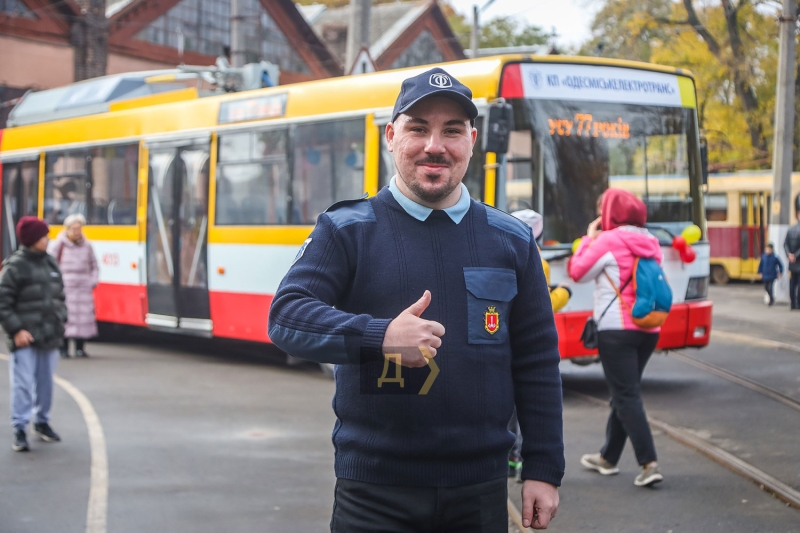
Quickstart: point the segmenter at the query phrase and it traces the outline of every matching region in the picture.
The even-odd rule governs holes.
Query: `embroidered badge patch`
[[[485,328],[487,332],[493,335],[499,330],[499,323],[500,319],[499,314],[494,306],[488,306],[485,315]]]
[[[312,240],[312,238],[307,238],[301,246],[296,256],[292,262],[292,266],[293,265],[303,256],[306,249]]]

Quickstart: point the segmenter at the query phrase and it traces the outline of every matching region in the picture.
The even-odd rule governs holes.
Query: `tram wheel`
[[[719,285],[723,285],[727,284],[731,280],[724,266],[719,265],[715,265],[711,267],[711,279],[714,284]]]

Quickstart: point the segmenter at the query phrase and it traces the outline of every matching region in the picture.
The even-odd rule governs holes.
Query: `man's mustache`
[[[432,164],[437,165],[441,165],[452,166],[452,162],[444,157],[436,156],[428,156],[428,157],[415,161],[415,165],[430,165]]]

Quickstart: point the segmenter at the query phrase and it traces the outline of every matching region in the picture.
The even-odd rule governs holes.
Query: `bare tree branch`
[[[740,9],[747,4],[747,0],[740,0],[739,5],[734,5],[731,0],[721,0],[725,16],[733,61],[729,64],[733,74],[735,87],[737,94],[741,100],[745,111],[752,146],[759,150],[767,150],[766,141],[764,137],[763,126],[757,117],[758,101],[755,91],[749,81],[749,77],[746,72],[748,63],[739,29],[738,17]]]
[[[673,25],[689,25],[690,23],[689,19],[683,20],[678,20],[670,19],[662,17],[653,17],[653,20],[657,22],[662,24]]]
[[[682,0],[688,16],[688,23],[706,43],[709,50],[717,59],[721,61],[723,60],[721,48],[719,44],[712,34],[708,31],[699,19],[693,5],[693,0]]]

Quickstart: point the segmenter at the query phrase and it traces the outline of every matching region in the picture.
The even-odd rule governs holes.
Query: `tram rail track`
[[[800,401],[775,389],[762,384],[756,381],[713,364],[702,361],[679,350],[669,352],[669,356],[700,369],[713,374],[770,398],[788,407],[800,412]]]

